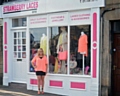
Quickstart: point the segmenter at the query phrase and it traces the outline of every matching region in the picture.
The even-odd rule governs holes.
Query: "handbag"
[[[67,60],[67,51],[63,51],[63,49],[59,51],[61,52],[58,53],[58,59],[61,60]]]

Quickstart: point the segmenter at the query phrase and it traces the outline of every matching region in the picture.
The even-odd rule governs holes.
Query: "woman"
[[[40,81],[42,81],[42,95],[44,93],[43,88],[44,90],[44,80],[47,70],[47,63],[48,65],[47,61],[47,57],[45,56],[42,48],[40,48],[39,50],[38,48],[37,54],[32,60],[31,62],[33,67],[35,70],[37,76],[38,84],[38,94],[40,94]]]

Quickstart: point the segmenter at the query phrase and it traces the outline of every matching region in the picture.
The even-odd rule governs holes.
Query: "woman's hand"
[[[38,67],[34,65],[34,67],[33,65],[34,69]]]

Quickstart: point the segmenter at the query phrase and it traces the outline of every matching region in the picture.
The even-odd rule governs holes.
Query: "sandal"
[[[38,90],[38,94],[40,94],[40,87]]]
[[[43,87],[42,89],[42,94],[44,94]]]

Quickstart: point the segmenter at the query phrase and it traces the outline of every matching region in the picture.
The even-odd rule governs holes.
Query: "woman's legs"
[[[40,94],[40,86],[41,76],[37,76],[38,86],[38,94]]]
[[[42,93],[44,93],[43,89],[44,91],[44,80],[45,76],[42,76]]]

